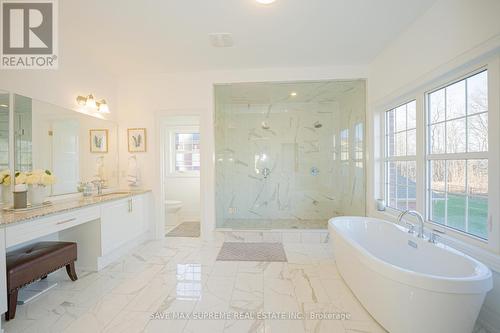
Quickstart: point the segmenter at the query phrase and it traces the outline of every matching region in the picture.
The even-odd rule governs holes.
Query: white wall
[[[143,177],[143,186],[154,190],[156,201],[156,208],[164,205],[159,202],[160,194],[160,161],[158,125],[158,120],[164,115],[200,115],[201,151],[202,158],[201,163],[207,167],[202,167],[201,178],[201,187],[202,231],[205,236],[209,235],[208,231],[213,230],[215,223],[214,176],[214,158],[213,123],[214,109],[213,84],[218,83],[308,80],[365,78],[367,74],[367,67],[331,67],[327,68],[262,69],[234,71],[204,72],[165,75],[143,78],[134,77],[121,79],[118,90],[119,110],[118,119],[120,126],[119,141],[125,140],[127,127],[146,127],[148,131],[148,152],[141,154],[137,154]],[[120,146],[120,163],[122,170],[126,169],[127,161],[129,155],[126,147]],[[157,236],[162,234],[161,218],[157,219]],[[124,179],[122,174],[122,185],[126,185]]]
[[[367,151],[368,165],[367,186],[368,190],[367,199],[368,215],[376,216],[375,199],[379,196],[381,183],[379,169],[381,153],[379,148],[380,140],[378,124],[380,111],[390,103],[401,102],[401,98],[422,86],[440,78],[452,70],[458,70],[493,54],[500,52],[500,0],[440,0],[417,20],[374,59],[369,68],[368,89],[368,144]],[[496,331],[500,331],[500,285],[498,275],[500,265],[491,265],[495,271],[494,290],[490,292],[480,315],[480,321]],[[487,255],[491,263],[500,263],[500,255]]]
[[[404,32],[378,55],[370,65],[369,87],[368,100],[370,104],[378,102],[389,95],[404,90],[417,81],[422,80],[436,72],[442,66],[472,52],[475,48],[487,43],[499,37],[500,29],[500,0],[440,0],[418,19]]]
[[[367,148],[368,167],[367,184],[368,195],[367,206],[369,213],[375,213],[375,200],[379,195],[380,185],[376,161],[381,157],[379,146],[380,140],[378,136],[378,116],[377,112],[389,106],[404,100],[405,95],[412,93],[420,87],[444,76],[451,71],[460,69],[482,59],[500,51],[500,21],[497,16],[500,11],[500,1],[494,0],[440,0],[376,57],[369,67],[368,92],[368,98],[367,135],[373,139]]]
[[[93,93],[96,98],[105,98],[110,108],[111,114],[105,118],[112,119],[116,116],[117,111],[116,106],[116,82],[114,78],[107,74],[85,62],[85,59],[76,60],[73,58],[66,58],[61,53],[59,70],[2,70],[0,77],[0,89],[19,94],[35,99],[57,105],[72,110],[77,110],[76,97],[79,95],[86,95]]]
[[[169,177],[165,183],[165,190],[166,200],[177,200],[182,202],[182,207],[179,213],[179,221],[199,221],[201,212],[200,207],[200,177]]]

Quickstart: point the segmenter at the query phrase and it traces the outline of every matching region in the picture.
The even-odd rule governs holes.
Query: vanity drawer
[[[56,214],[51,216],[39,218],[34,220],[9,226],[6,227],[6,248],[15,245],[41,237],[63,230],[100,218],[100,211],[99,207],[90,207],[88,208],[80,209],[60,214]]]

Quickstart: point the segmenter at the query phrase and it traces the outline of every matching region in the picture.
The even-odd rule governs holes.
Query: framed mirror
[[[79,182],[102,181],[106,188],[118,187],[118,155],[117,124],[111,121],[102,119],[45,102],[14,94],[14,170],[26,173],[30,173],[34,171],[46,170],[55,177],[55,183],[50,185],[49,195],[60,195],[78,192]],[[106,133],[106,137],[93,138],[94,133]],[[106,144],[106,149],[95,149],[95,144],[100,145]]]
[[[10,202],[11,192],[11,173],[12,173],[10,161],[10,154],[11,150],[10,145],[10,123],[11,125],[10,114],[11,106],[10,93],[6,91],[0,90],[0,200],[1,204]]]
[[[9,92],[0,90],[0,171],[9,170],[9,113],[10,107]]]
[[[32,131],[32,102],[31,98],[15,94],[14,95],[14,171],[20,171],[27,172],[32,170]]]

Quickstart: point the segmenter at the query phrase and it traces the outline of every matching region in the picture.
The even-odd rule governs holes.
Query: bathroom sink
[[[129,191],[114,191],[116,192],[112,192],[100,194],[96,195],[96,197],[104,197],[118,195],[128,195],[132,193]]]

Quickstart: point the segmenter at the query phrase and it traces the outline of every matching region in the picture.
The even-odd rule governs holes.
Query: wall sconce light
[[[96,102],[97,107],[99,112],[104,113],[110,113],[110,111],[106,101],[104,100],[106,99],[101,99],[101,100]]]
[[[100,99],[98,102],[91,93],[87,96],[78,96],[76,99],[78,105],[89,108],[93,109],[97,109],[98,112],[105,113],[110,113],[110,112],[109,108],[105,99]]]

